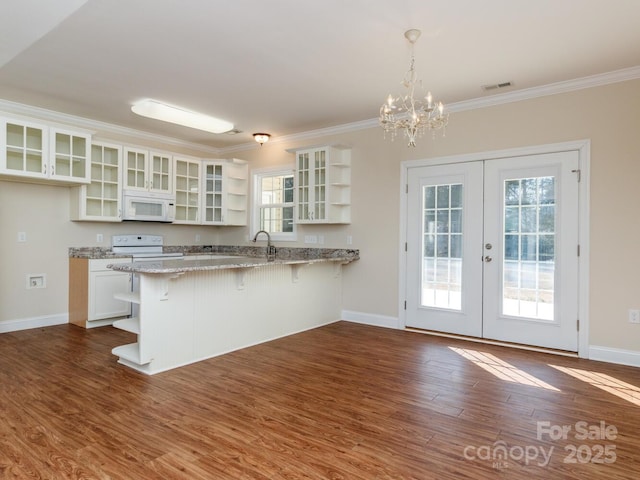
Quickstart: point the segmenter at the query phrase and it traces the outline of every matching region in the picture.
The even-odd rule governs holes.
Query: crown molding
[[[449,113],[455,113],[494,106],[579,90],[632,80],[640,79],[640,65],[614,71],[551,84],[508,92],[475,99],[447,104],[446,108]],[[352,132],[377,127],[379,119],[375,118],[332,127],[272,138],[269,143],[300,141],[329,135]],[[246,150],[253,145],[243,144],[220,150],[225,153]]]
[[[637,79],[640,78],[640,65],[628,68],[614,71],[550,84],[537,87],[533,87],[460,102],[453,103],[447,106],[447,110],[452,113],[483,108],[509,103],[569,92]]]
[[[223,156],[228,154],[260,148],[257,143],[252,142],[226,147],[217,148],[138,130],[36,107],[0,99],[0,111],[12,114],[38,118],[44,121],[67,124],[75,127],[98,131],[104,134],[122,135],[189,149],[216,156]],[[632,80],[640,79],[640,65],[606,73],[519,90],[448,104],[446,108],[450,113],[454,113],[494,106],[579,90]],[[287,143],[314,139],[320,137],[353,132],[378,127],[378,118],[371,119],[281,136],[271,137],[269,144]]]
[[[16,115],[35,118],[41,121],[68,125],[76,128],[80,128],[90,130],[94,133],[98,131],[103,135],[107,134],[121,135],[152,142],[156,142],[165,144],[176,147],[186,148],[219,157],[221,149],[197,143],[189,142],[175,138],[151,133],[117,125],[67,114],[33,106],[18,103],[0,99],[0,111]]]

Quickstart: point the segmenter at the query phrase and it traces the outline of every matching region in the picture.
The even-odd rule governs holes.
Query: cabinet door
[[[91,184],[79,188],[80,198],[76,200],[80,203],[79,214],[72,219],[77,220],[121,221],[121,182],[120,184],[121,146],[99,143],[92,143],[91,150],[90,172],[91,178]]]
[[[50,131],[51,137],[50,164],[50,170],[49,174],[50,178],[60,180],[70,180],[76,182],[90,183],[89,154],[90,136],[80,133],[52,128]]]
[[[327,172],[328,150],[323,148],[299,152],[297,154],[297,173],[298,213],[298,223],[324,223],[327,217],[326,199],[327,197]]]
[[[223,163],[206,162],[204,165],[203,186],[204,203],[203,207],[204,211],[204,216],[203,223],[208,224],[223,224],[225,219],[224,212],[225,205],[223,191]]]
[[[125,148],[124,153],[123,184],[124,188],[142,190],[147,190],[148,186],[148,179],[146,174],[147,168],[147,164],[148,152],[131,148]]]
[[[297,152],[297,173],[296,177],[297,181],[297,193],[298,215],[298,222],[301,223],[310,221],[312,209],[310,208],[311,194],[310,186],[311,182],[310,176],[313,175],[313,171],[310,167],[310,157],[312,153],[309,151]]]
[[[149,179],[148,189],[152,191],[166,193],[170,193],[172,189],[171,175],[172,171],[172,159],[171,155],[154,152],[151,152],[147,174]]]
[[[175,211],[176,211],[174,223],[179,223],[200,224],[200,161],[195,159],[191,159],[175,158],[175,186],[176,194]]]
[[[47,135],[47,128],[34,124],[10,120],[1,120],[2,128],[0,132],[0,144],[2,148],[0,152],[0,171],[6,174],[37,178],[47,178],[48,175],[46,157]]]
[[[327,180],[327,151],[323,149],[321,150],[315,150],[313,153],[313,173],[312,177],[313,181],[313,187],[312,220],[318,222],[326,220],[326,202]]]
[[[94,271],[90,273],[89,309],[88,316],[88,321],[110,318],[123,317],[131,314],[131,303],[114,299],[114,294],[119,293],[126,292],[131,290],[131,275],[125,272],[108,270],[106,271]]]

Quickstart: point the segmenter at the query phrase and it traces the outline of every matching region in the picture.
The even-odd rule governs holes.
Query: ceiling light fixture
[[[411,45],[411,59],[409,69],[401,83],[407,90],[406,94],[395,97],[389,95],[386,102],[380,108],[379,122],[385,133],[390,133],[393,140],[399,131],[403,131],[408,140],[408,146],[416,147],[416,137],[421,135],[428,130],[435,130],[445,127],[448,122],[448,114],[444,114],[444,106],[442,102],[434,102],[430,91],[423,97],[422,81],[418,79],[415,70],[414,44],[421,35],[421,30],[410,29],[404,35]],[[417,93],[421,96],[416,99],[413,95]],[[420,92],[415,92],[417,87]]]
[[[134,104],[131,108],[133,112],[139,115],[154,119],[213,133],[218,134],[226,132],[233,129],[234,125],[230,122],[206,115],[191,111],[178,107],[167,105],[155,100],[147,99]]]
[[[264,133],[254,133],[253,136],[256,142],[258,142],[261,147],[264,143],[268,142],[270,138],[270,134]]]

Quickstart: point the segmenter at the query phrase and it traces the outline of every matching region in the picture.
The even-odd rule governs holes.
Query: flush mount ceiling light
[[[270,140],[270,134],[264,133],[254,133],[253,136],[256,142],[258,142],[261,146],[265,143]]]
[[[386,102],[380,108],[379,122],[385,133],[390,133],[392,141],[400,130],[408,139],[408,146],[416,146],[416,137],[421,135],[428,130],[435,130],[445,127],[448,122],[448,114],[444,114],[444,106],[442,102],[434,102],[430,91],[425,97],[421,80],[418,80],[415,70],[414,45],[421,34],[420,30],[412,29],[405,32],[405,37],[411,45],[411,59],[409,68],[401,84],[406,88],[407,92],[396,97],[389,95]],[[415,98],[416,93],[420,96]]]
[[[147,99],[134,104],[130,109],[135,113],[142,116],[175,124],[205,131],[217,134],[223,133],[233,129],[234,125],[230,122],[206,115],[191,111],[178,107],[167,105],[155,100]]]

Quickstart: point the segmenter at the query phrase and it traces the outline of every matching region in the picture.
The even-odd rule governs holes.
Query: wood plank
[[[636,465],[640,460],[640,407],[553,367],[574,368],[609,376],[637,389],[640,385],[637,368],[594,362],[341,322],[149,377],[118,365],[110,352],[113,347],[136,340],[130,333],[109,327],[86,330],[67,325],[0,334],[0,478],[196,479],[371,479],[606,478],[611,480],[636,478]],[[572,426],[581,421],[597,426],[602,421],[617,426],[617,439],[576,440],[574,433],[561,440],[538,435],[538,422]],[[468,458],[467,453],[495,447],[500,443],[511,448],[555,448],[549,464],[543,467],[515,457],[499,465],[490,459]],[[615,445],[616,461],[609,464],[565,463],[568,445],[592,449],[603,444]],[[455,352],[451,347],[492,355],[511,369],[513,382],[499,378]],[[518,371],[551,385],[556,391],[517,382]]]

